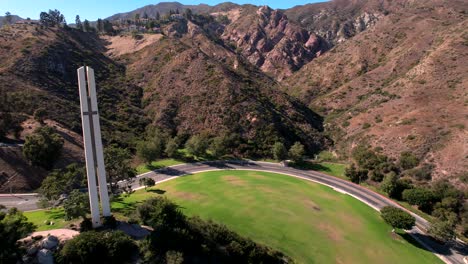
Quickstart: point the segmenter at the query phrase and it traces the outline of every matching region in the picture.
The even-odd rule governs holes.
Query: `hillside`
[[[56,167],[62,167],[72,162],[82,162],[81,126],[76,69],[84,64],[96,68],[100,109],[104,141],[108,144],[114,143],[124,146],[128,146],[138,131],[142,131],[146,122],[140,110],[141,89],[126,82],[123,68],[101,53],[104,49],[100,39],[93,35],[71,30],[52,28],[44,29],[31,25],[13,25],[7,28],[0,29],[0,113],[10,113],[18,129],[14,128],[8,136],[11,140],[15,139],[14,130],[18,132],[16,138],[20,142],[39,125],[32,117],[36,109],[44,109],[46,123],[55,128],[65,140],[64,152]],[[28,165],[19,148],[13,147],[2,147],[0,171],[2,172],[2,186],[8,178],[15,176],[15,182],[29,182],[15,187],[18,192],[38,188],[38,180],[45,176],[45,171]]]
[[[280,91],[278,84],[228,49],[210,40],[209,34],[200,26],[192,22],[180,21],[167,26],[163,31],[167,35],[159,41],[134,53],[121,56],[118,60],[127,64],[129,77],[143,87],[145,110],[152,120],[153,125],[169,132],[173,135],[206,133],[213,136],[221,134],[234,134],[240,138],[236,150],[241,154],[266,156],[271,155],[271,145],[277,141],[284,141],[288,146],[299,140],[313,153],[328,143],[320,134],[322,119],[298,101]]]
[[[468,4],[464,1],[396,1],[387,16],[382,17],[372,28],[337,46],[324,55],[314,60],[284,82],[287,91],[326,116],[326,128],[343,154],[349,153],[350,148],[363,141],[382,148],[385,153],[396,158],[404,151],[413,151],[425,162],[435,166],[433,176],[456,179],[460,173],[468,170],[467,152],[467,137],[466,96],[468,61]]]

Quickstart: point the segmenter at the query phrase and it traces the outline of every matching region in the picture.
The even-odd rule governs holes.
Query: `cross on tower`
[[[83,132],[88,188],[93,228],[101,225],[98,195],[98,190],[97,183],[99,186],[99,193],[102,211],[103,216],[111,216],[104,161],[101,134],[95,84],[94,71],[92,68],[83,66],[78,69],[78,78],[80,98],[82,124]]]

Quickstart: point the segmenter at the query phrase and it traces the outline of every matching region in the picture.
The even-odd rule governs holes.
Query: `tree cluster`
[[[40,22],[42,26],[49,27],[62,26],[66,25],[66,21],[64,16],[59,10],[55,9],[56,10],[50,10],[47,12],[41,12],[40,15]]]
[[[422,211],[432,215],[437,219],[433,226],[429,231],[433,236],[442,241],[452,238],[454,231],[458,229],[460,235],[468,236],[468,204],[464,193],[458,190],[447,181],[438,181],[430,185],[415,185],[412,179],[417,181],[430,178],[432,166],[428,164],[424,164],[420,165],[420,160],[417,156],[410,152],[402,152],[399,159],[398,163],[375,151],[365,146],[359,146],[353,150],[352,156],[355,162],[345,172],[346,176],[352,181],[358,183],[365,181],[369,178],[374,181],[380,182],[380,189],[386,193],[389,197],[407,202],[411,205],[417,206]],[[448,235],[444,236],[442,230]]]
[[[142,222],[147,225],[151,226],[154,230],[141,248],[145,261],[169,263],[176,260],[180,263],[290,263],[291,259],[279,252],[265,246],[258,244],[231,231],[225,226],[209,221],[205,221],[197,217],[187,217],[179,210],[178,206],[165,198],[159,197],[147,200],[141,206],[137,208],[137,214]]]
[[[21,122],[23,119],[13,115],[9,112],[0,112],[0,139],[6,137],[9,133],[13,132],[16,138],[19,138],[20,134],[23,129],[21,125]]]
[[[127,192],[131,192],[131,184],[136,175],[135,169],[131,166],[130,162],[132,157],[131,153],[126,149],[120,148],[114,145],[111,145],[105,149],[104,154],[104,160],[106,168],[106,172],[107,182],[109,184],[111,193],[113,194],[117,194],[123,191]],[[127,185],[122,186],[117,183],[120,181],[125,181]]]
[[[77,164],[71,164],[66,167],[60,170],[55,170],[50,173],[42,182],[40,187],[38,191],[41,196],[43,206],[46,207],[54,203],[59,200],[63,196],[68,196],[73,190],[77,189],[81,189],[86,187],[86,180],[85,171],[84,167]]]
[[[36,129],[32,134],[27,136],[24,144],[23,151],[24,156],[34,165],[42,167],[48,170],[52,168],[55,163],[61,155],[62,148],[64,143],[63,139],[60,135],[55,132],[53,128],[47,126],[43,126]]]
[[[299,142],[295,142],[290,148],[288,152],[285,146],[282,142],[276,142],[272,147],[272,154],[274,159],[280,161],[288,159],[288,158],[292,160],[293,162],[298,163],[302,162],[304,158],[305,153],[305,149],[303,145]]]

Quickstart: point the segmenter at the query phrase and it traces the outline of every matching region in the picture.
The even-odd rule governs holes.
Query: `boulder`
[[[49,236],[42,240],[41,245],[43,248],[48,249],[52,249],[56,247],[58,245],[59,241],[57,237],[55,236]]]
[[[37,254],[37,260],[39,264],[53,264],[54,262],[53,255],[51,251],[47,249],[41,249]]]
[[[35,246],[33,246],[27,249],[27,254],[28,256],[32,256],[36,254],[38,252],[38,248]]]

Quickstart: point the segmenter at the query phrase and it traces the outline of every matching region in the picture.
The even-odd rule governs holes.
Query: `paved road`
[[[326,185],[340,192],[350,195],[377,210],[385,206],[390,205],[402,208],[391,200],[383,196],[356,184],[317,172],[313,171],[306,171],[283,166],[275,163],[244,161],[231,161],[219,162],[210,162],[183,164],[157,170],[140,175],[137,177],[150,177],[154,179],[158,182],[168,180],[175,177],[188,175],[199,172],[213,170],[228,170],[232,169],[249,170],[258,170],[284,174],[309,180]],[[463,258],[468,255],[468,247],[460,242],[453,242],[452,244],[443,246],[435,242],[426,235],[423,230],[429,229],[429,223],[419,216],[412,214],[416,219],[416,227],[407,232],[427,248],[430,248],[436,255],[447,263],[464,264]],[[32,208],[33,199],[29,201],[17,201],[22,202],[19,208]],[[140,187],[137,179],[131,184],[133,189]],[[0,195],[0,204],[3,203],[3,199]]]
[[[29,211],[38,209],[37,202],[39,201],[39,197],[35,194],[0,194],[0,203],[8,208],[15,207],[22,211]]]

